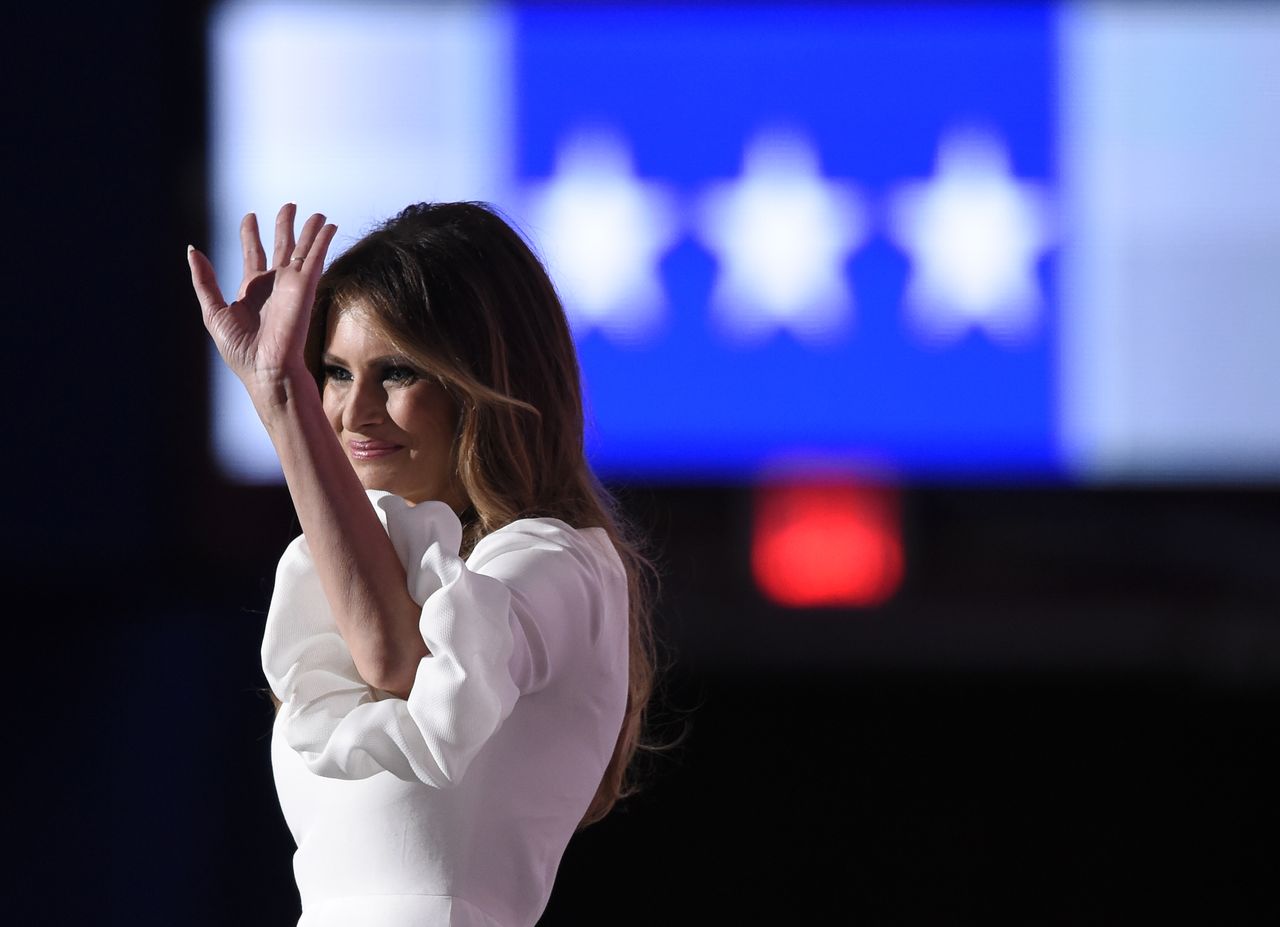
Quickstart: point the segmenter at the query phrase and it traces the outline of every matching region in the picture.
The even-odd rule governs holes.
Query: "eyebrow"
[[[387,355],[371,359],[366,366],[373,367],[390,365],[397,366],[415,366],[409,359],[401,355]],[[322,363],[340,366],[352,366],[345,359],[326,351],[322,357]]]

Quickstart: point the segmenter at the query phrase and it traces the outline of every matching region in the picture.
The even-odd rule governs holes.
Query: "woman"
[[[302,902],[301,925],[523,925],[535,923],[545,906],[562,852],[575,829],[603,817],[622,794],[652,686],[653,660],[642,578],[648,565],[625,538],[584,457],[582,408],[576,358],[563,310],[541,265],[517,233],[482,204],[411,205],[322,270],[336,227],[313,214],[294,241],[295,206],[288,204],[277,215],[270,270],[252,213],[240,226],[245,273],[236,302],[225,303],[206,256],[189,247],[190,272],[209,334],[246,388],[274,444],[303,530],[280,561],[262,648],[264,672],[279,703],[271,745],[281,807],[298,846],[294,864]]]

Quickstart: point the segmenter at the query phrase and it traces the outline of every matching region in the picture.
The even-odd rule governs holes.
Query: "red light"
[[[846,606],[875,606],[887,600],[897,591],[903,576],[904,563],[897,495],[890,489],[843,484],[803,484],[761,487],[757,490],[751,564],[757,585],[770,600],[788,607]]]

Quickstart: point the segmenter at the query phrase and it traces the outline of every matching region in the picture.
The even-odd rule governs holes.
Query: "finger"
[[[286,203],[277,214],[275,229],[273,267],[280,268],[290,260],[294,250],[294,236],[293,225],[296,213],[296,203]]]
[[[336,224],[325,224],[316,234],[310,248],[302,265],[302,272],[308,283],[308,289],[313,300],[314,294],[320,275],[323,271],[325,258],[329,247],[336,233]]]
[[[225,308],[227,304],[221,293],[211,264],[202,252],[189,245],[187,254],[193,287],[200,303],[203,316],[207,327],[215,313]]]
[[[314,244],[317,234],[325,223],[325,215],[317,213],[309,217],[302,227],[298,241],[291,255],[291,263],[298,267],[302,266],[298,258],[305,259]]]
[[[240,228],[240,235],[243,257],[243,278],[247,279],[267,269],[265,252],[261,242],[256,214],[251,212],[246,215],[242,221]]]

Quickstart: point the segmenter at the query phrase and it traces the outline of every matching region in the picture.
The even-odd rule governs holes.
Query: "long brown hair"
[[[378,227],[333,261],[318,285],[306,360],[323,389],[321,357],[330,312],[357,307],[411,361],[437,377],[458,405],[458,424],[453,449],[454,473],[471,506],[463,513],[464,557],[484,535],[524,517],[555,517],[577,528],[600,527],[607,532],[627,569],[629,593],[629,682],[626,712],[611,760],[580,827],[602,819],[620,799],[636,789],[629,771],[640,744],[657,673],[651,615],[657,573],[609,494],[592,473],[584,452],[584,415],[577,356],[562,304],[541,262],[520,236],[487,203],[414,204]]]

